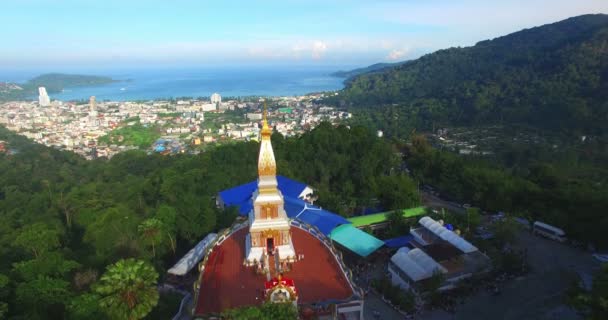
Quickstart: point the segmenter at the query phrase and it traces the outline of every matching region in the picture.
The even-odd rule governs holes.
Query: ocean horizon
[[[126,69],[82,69],[56,70],[52,72],[89,75],[106,76],[119,81],[102,85],[66,88],[62,93],[50,94],[51,99],[64,101],[77,100],[85,100],[94,95],[99,101],[106,100],[116,101],[145,100],[185,97],[207,97],[216,92],[225,97],[268,96],[297,96],[315,92],[341,90],[345,79],[329,75],[335,71],[348,69],[353,66],[208,66],[206,67],[138,68]],[[0,81],[22,83],[38,75],[50,72],[47,70],[14,70],[0,72]]]

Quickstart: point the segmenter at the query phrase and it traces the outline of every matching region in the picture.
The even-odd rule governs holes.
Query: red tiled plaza
[[[244,267],[243,261],[245,254],[245,240],[248,230],[246,227],[233,234],[220,245],[215,247],[207,260],[204,271],[201,276],[200,286],[195,314],[199,315],[218,313],[227,309],[249,305],[261,304],[264,299],[263,292],[266,279],[264,275],[256,274],[253,267]],[[330,300],[347,300],[353,295],[353,291],[334,256],[324,244],[306,231],[293,226],[291,230],[294,246],[298,255],[304,255],[304,259],[293,263],[293,270],[284,275],[294,280],[299,294],[299,304],[304,304]]]

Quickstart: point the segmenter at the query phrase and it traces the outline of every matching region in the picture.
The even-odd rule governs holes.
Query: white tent
[[[207,248],[217,237],[217,233],[210,233],[176,263],[173,267],[168,270],[168,273],[179,276],[182,276],[186,274],[200,262],[203,258]]]
[[[409,249],[403,247],[396,252],[391,258],[391,261],[403,272],[411,279],[414,281],[418,281],[423,279],[428,278],[427,272],[413,260],[411,258],[408,254]]]
[[[423,251],[417,248],[416,249],[410,250],[408,254],[412,260],[416,262],[420,266],[429,274],[432,276],[435,272],[447,273],[447,270],[428,255]]]
[[[448,242],[465,253],[469,253],[477,251],[478,249],[470,243],[446,228],[438,222],[427,216],[426,216],[418,220],[420,224],[440,238]]]
[[[413,281],[419,281],[431,277],[436,272],[447,273],[447,270],[435,261],[429,256],[421,250],[417,248],[410,250],[406,247],[403,247],[396,252],[391,258],[392,262]]]

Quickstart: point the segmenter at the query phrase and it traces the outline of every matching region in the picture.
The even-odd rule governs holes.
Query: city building
[[[350,319],[363,319],[363,293],[354,283],[350,271],[343,262],[341,256],[327,235],[339,225],[349,223],[346,219],[315,207],[305,201],[312,191],[307,185],[276,175],[276,163],[270,139],[271,131],[264,111],[260,150],[258,161],[258,180],[220,192],[217,202],[220,207],[237,206],[240,213],[248,216],[219,234],[216,240],[212,243],[199,267],[200,275],[195,285],[195,294],[193,314],[196,319],[213,318],[228,309],[260,304],[265,301],[272,303],[292,303],[298,306],[299,312],[324,317]]]
[[[50,99],[48,95],[45,87],[39,87],[39,105],[45,107],[50,105]]]
[[[96,105],[96,100],[95,96],[91,96],[90,98],[89,105],[89,116],[92,120],[96,119],[98,115]]]
[[[213,93],[210,98],[211,103],[216,105],[221,103],[222,101],[221,95],[218,93]]]

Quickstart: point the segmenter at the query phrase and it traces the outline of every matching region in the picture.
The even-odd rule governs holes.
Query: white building
[[[222,102],[221,95],[218,93],[213,93],[210,98],[212,104],[218,104]]]
[[[247,115],[246,115],[249,120],[261,120],[263,116],[262,113],[247,113]]]
[[[46,87],[39,87],[39,105],[41,106],[45,106],[45,107],[50,105],[50,99],[45,88]]]
[[[204,111],[215,111],[217,110],[217,106],[215,104],[211,103],[207,104],[205,104],[201,105],[201,110]]]
[[[90,107],[89,114],[90,118],[93,119],[97,118],[98,115],[96,105],[96,100],[95,96],[91,96],[90,98],[89,109]]]

